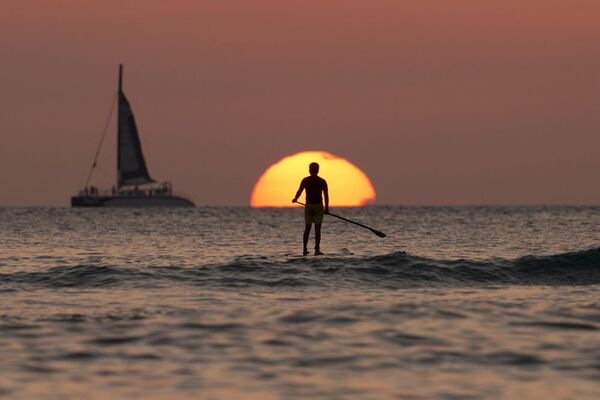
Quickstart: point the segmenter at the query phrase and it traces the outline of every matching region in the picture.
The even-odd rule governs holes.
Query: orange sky
[[[140,0],[99,2],[3,0],[0,5],[0,205],[65,205],[80,186],[91,162],[115,90],[117,63],[125,63],[125,89],[136,113],[150,172],[156,179],[171,179],[177,191],[188,195],[199,205],[247,205],[254,183],[271,163],[302,150],[325,150],[352,161],[367,173],[377,190],[377,204],[600,204],[600,137],[600,2],[595,0],[447,1],[217,1],[213,2]],[[114,176],[114,139],[104,151],[100,180],[110,182]]]

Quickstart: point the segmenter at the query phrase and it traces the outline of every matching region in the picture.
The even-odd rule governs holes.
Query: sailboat
[[[78,207],[195,207],[193,202],[185,198],[173,195],[172,186],[169,182],[158,183],[150,177],[143,153],[139,136],[132,109],[122,89],[123,75],[123,66],[119,64],[118,93],[117,149],[117,176],[116,185],[107,190],[100,190],[93,186],[88,186],[91,175],[96,165],[100,147],[97,152],[84,189],[80,191],[78,195],[71,197],[71,207]],[[103,139],[99,145],[102,146]]]

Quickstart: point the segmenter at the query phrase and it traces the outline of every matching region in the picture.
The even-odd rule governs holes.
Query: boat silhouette
[[[88,186],[91,175],[96,165],[97,159],[102,142],[100,144],[85,186],[76,196],[71,197],[71,207],[195,207],[194,203],[184,197],[173,195],[172,185],[168,182],[158,182],[150,177],[143,153],[133,111],[122,89],[123,75],[123,66],[119,64],[118,93],[117,145],[117,177],[116,184],[111,189],[101,190],[93,186]]]

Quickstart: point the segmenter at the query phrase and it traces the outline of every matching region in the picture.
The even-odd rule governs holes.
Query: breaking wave
[[[186,284],[218,289],[240,289],[248,287],[305,287],[309,286],[336,287],[421,288],[451,286],[525,285],[592,285],[600,283],[600,247],[586,250],[546,256],[526,256],[511,260],[502,259],[476,260],[463,259],[443,260],[421,257],[403,252],[367,257],[341,256],[307,257],[268,257],[242,256],[227,264],[214,264],[191,267],[115,266],[93,265],[57,266],[38,271],[6,273],[0,274],[0,289],[15,288],[23,285],[37,287],[72,288],[133,287],[139,288]]]

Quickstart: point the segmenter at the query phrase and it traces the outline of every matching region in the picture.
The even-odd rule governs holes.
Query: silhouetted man
[[[308,254],[307,246],[312,223],[315,223],[315,255],[323,255],[320,251],[321,226],[324,214],[329,213],[329,202],[327,182],[318,175],[320,165],[314,162],[309,165],[310,176],[306,177],[301,181],[300,186],[292,202],[295,203],[303,190],[306,190],[305,221],[305,228],[303,238],[303,254],[306,255]],[[323,208],[323,194],[325,201],[325,208]]]

